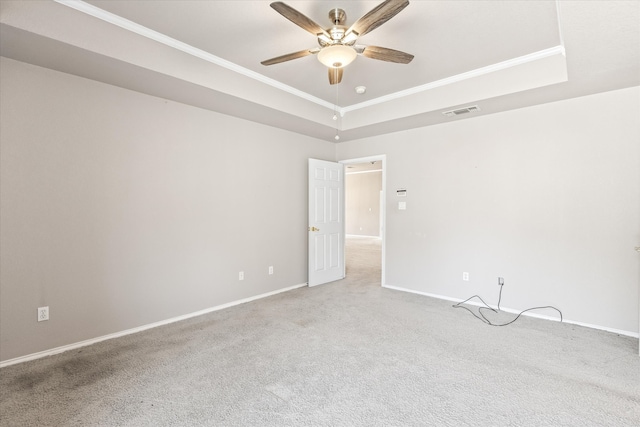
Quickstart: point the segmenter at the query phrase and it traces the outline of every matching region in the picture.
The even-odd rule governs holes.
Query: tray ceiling
[[[318,46],[314,36],[298,27],[269,7],[270,1],[67,1],[1,1],[1,52],[4,56],[323,139],[332,140],[337,132],[343,141],[454,120],[640,84],[640,4],[635,1],[415,1],[388,22],[359,39],[358,43],[382,46],[411,53],[416,58],[408,65],[390,63],[359,57],[345,69],[342,84],[329,86],[326,68],[312,56],[266,67],[259,61],[279,55]],[[287,3],[321,25],[329,27],[328,11],[335,1],[291,1]],[[380,2],[345,1],[337,5],[347,12],[347,26]],[[470,104],[479,104],[479,112],[461,116],[446,117],[442,112]],[[366,86],[366,94],[356,94],[356,86]]]

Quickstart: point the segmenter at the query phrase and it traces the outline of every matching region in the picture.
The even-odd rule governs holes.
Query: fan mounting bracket
[[[335,26],[342,25],[346,20],[346,13],[343,9],[339,8],[334,8],[329,11],[329,17],[331,21]]]

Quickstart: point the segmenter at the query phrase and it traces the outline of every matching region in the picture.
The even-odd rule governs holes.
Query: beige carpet
[[[330,284],[300,289],[151,330],[0,370],[0,425],[5,426],[503,426],[637,426],[640,419],[640,364],[636,339],[556,322],[525,318],[508,327],[488,327],[463,310],[454,310],[448,302],[380,288],[379,240],[349,238],[347,279]]]

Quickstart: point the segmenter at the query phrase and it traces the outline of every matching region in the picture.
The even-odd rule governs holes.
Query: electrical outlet
[[[49,320],[49,307],[47,306],[45,307],[39,307],[37,313],[38,317],[37,318],[38,322],[45,321]]]
[[[469,273],[467,272],[463,272],[462,277],[463,281],[469,281]]]
[[[273,275],[274,271],[273,266],[269,266],[268,269],[268,273],[269,275]]]
[[[244,273],[245,272],[241,271],[239,273],[239,279],[240,281],[244,280]]]
[[[503,286],[504,284],[504,278],[500,277],[498,277],[498,284],[499,286]]]

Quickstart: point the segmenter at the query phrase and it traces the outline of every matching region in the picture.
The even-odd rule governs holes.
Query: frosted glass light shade
[[[319,61],[324,65],[331,68],[341,68],[351,63],[356,58],[357,54],[355,50],[351,47],[343,45],[331,45],[321,49],[317,56]]]

